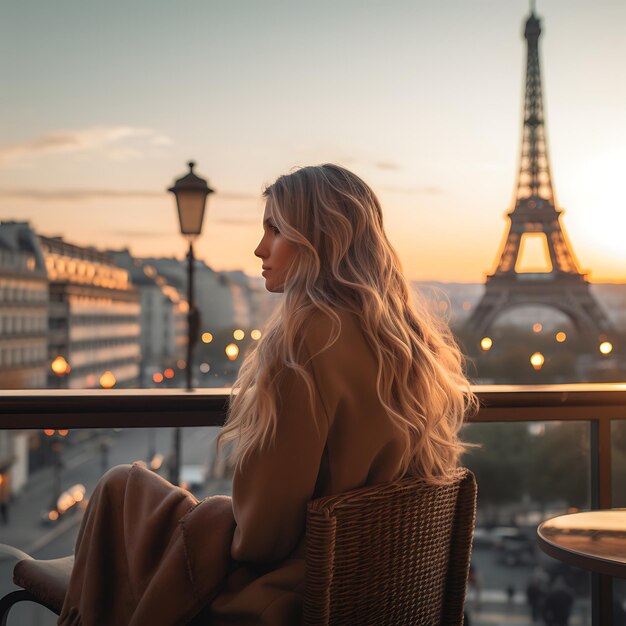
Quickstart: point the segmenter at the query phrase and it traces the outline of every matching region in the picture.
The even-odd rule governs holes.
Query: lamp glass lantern
[[[186,175],[176,180],[175,185],[167,190],[175,194],[180,225],[180,230],[182,234],[192,240],[201,233],[207,196],[215,191],[208,186],[206,180],[196,175],[193,171],[195,164],[194,162],[188,162],[189,173]]]

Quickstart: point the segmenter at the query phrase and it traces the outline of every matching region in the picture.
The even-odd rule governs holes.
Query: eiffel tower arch
[[[580,333],[591,336],[608,333],[612,330],[610,321],[592,294],[585,274],[581,272],[561,223],[561,211],[557,207],[550,169],[544,116],[539,53],[540,21],[533,9],[525,24],[524,34],[527,44],[527,56],[521,153],[513,209],[507,213],[509,227],[493,274],[487,275],[484,295],[467,321],[466,328],[474,333],[486,334],[497,317],[507,310],[524,305],[546,306],[561,312],[569,318]],[[525,237],[537,237],[542,240],[549,266],[547,272],[521,271],[518,267]]]

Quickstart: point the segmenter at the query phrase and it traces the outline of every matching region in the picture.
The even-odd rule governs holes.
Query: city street
[[[44,525],[41,512],[46,511],[52,499],[53,477],[51,468],[45,468],[31,476],[29,483],[10,507],[8,525],[0,527],[0,542],[15,546],[37,558],[50,559],[71,554],[83,511],[69,512],[57,522]],[[116,432],[111,431],[80,441],[85,436],[93,433],[75,431],[71,436],[77,442],[63,450],[62,490],[78,483],[85,485],[87,498],[105,469],[121,463],[131,463],[138,460],[146,460],[153,449],[167,457],[170,451],[173,434],[172,429],[129,429]],[[204,465],[209,469],[214,456],[214,441],[218,428],[183,428],[182,465]],[[56,622],[55,616],[45,609],[26,603],[14,608],[8,626],[16,624],[23,626],[53,626]],[[217,493],[230,493],[230,480],[209,480],[203,488],[194,490],[195,495],[200,498]],[[13,563],[0,560],[0,594],[5,594],[15,588],[10,581]],[[167,469],[164,463],[159,473],[167,478]],[[103,455],[102,441],[109,443]]]
[[[531,571],[535,565],[505,565],[499,562],[496,552],[492,547],[480,547],[473,550],[472,565],[478,575],[479,589],[470,584],[466,601],[466,609],[470,619],[470,626],[533,626],[526,596],[526,588]],[[590,594],[583,594],[575,599],[568,626],[585,626],[590,623]],[[539,555],[540,561],[544,565],[552,560],[544,555]]]

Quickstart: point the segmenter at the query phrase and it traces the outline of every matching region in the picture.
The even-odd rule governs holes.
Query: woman
[[[262,238],[255,253],[262,261],[266,289],[285,294],[256,347],[242,364],[226,423],[218,438],[219,449],[229,449],[234,470],[232,509],[235,525],[230,546],[231,567],[208,611],[207,624],[299,624],[304,583],[304,522],[308,500],[413,475],[435,482],[447,481],[457,466],[463,447],[457,436],[466,412],[474,402],[462,369],[462,357],[447,327],[414,303],[396,255],[385,235],[380,204],[372,190],[357,176],[336,164],[302,168],[282,177],[267,188]],[[76,569],[93,566],[95,547],[110,517],[132,517],[133,524],[118,522],[127,545],[134,543],[125,535],[144,528],[143,512],[134,517],[124,510],[134,499],[118,495],[126,490],[128,469],[103,478],[91,503],[78,539],[73,587],[88,579]],[[190,495],[164,482],[146,490],[157,492],[156,502],[175,500],[170,512],[159,517],[160,526],[194,508],[196,502]],[[79,623],[78,610],[66,596],[64,624]],[[132,560],[125,556],[120,568]]]
[[[303,534],[307,502],[313,498],[342,492],[365,485],[391,481],[411,473],[434,482],[447,480],[457,466],[462,447],[457,434],[473,398],[463,373],[461,355],[448,329],[423,309],[417,311],[396,255],[385,234],[380,203],[371,189],[359,177],[339,166],[329,164],[301,169],[280,178],[265,190],[264,235],[254,253],[262,260],[266,289],[285,294],[256,349],[245,359],[235,386],[239,388],[218,443],[234,445],[233,509],[237,525],[231,549],[232,558],[273,570],[245,587],[238,581],[212,604],[213,615],[228,618],[254,611],[262,624],[297,624],[304,581],[304,547]]]

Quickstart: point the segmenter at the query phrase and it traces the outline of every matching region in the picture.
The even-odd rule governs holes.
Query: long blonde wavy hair
[[[291,368],[305,380],[312,403],[314,390],[312,378],[297,357],[306,325],[312,314],[321,311],[332,320],[333,333],[329,345],[339,336],[341,323],[336,311],[342,309],[359,315],[364,335],[377,360],[377,394],[390,419],[403,435],[405,444],[398,476],[413,475],[437,482],[448,479],[457,467],[464,446],[457,435],[466,415],[477,403],[463,371],[463,357],[447,325],[432,313],[421,298],[412,297],[398,258],[384,231],[381,206],[375,194],[366,183],[353,173],[337,165],[326,164],[301,168],[279,178],[262,194],[271,201],[272,217],[282,236],[297,246],[297,253],[285,279],[284,297],[267,324],[261,339],[245,358],[234,386],[226,422],[217,439],[218,450],[230,443],[231,462],[240,469],[248,455],[274,443],[277,419],[276,381],[285,368]]]

